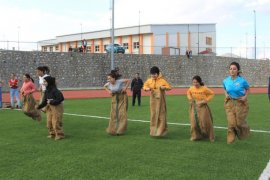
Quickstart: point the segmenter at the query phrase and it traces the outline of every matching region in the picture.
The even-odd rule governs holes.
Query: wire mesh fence
[[[235,58],[253,59],[270,60],[270,47],[256,47],[256,59],[255,56],[255,47],[213,47],[209,48],[209,46],[205,47],[196,45],[197,46],[191,46],[190,49],[192,51],[192,55],[195,56],[199,55],[200,56],[221,56]],[[4,50],[27,51],[42,51],[41,45],[37,42],[14,41],[10,41],[6,40],[7,41],[0,40],[0,50]],[[140,47],[133,48],[132,51],[126,50],[126,54],[150,54],[150,52],[145,49],[149,49],[153,48],[158,50],[152,54],[162,54],[162,49],[166,46],[154,46],[152,47],[148,45],[143,46],[139,45],[145,50],[140,52]],[[171,53],[168,55],[185,55],[186,53],[187,47],[185,46],[178,47],[174,46],[169,47]],[[95,51],[96,48],[93,47],[94,51],[87,51],[87,53],[106,53],[105,49],[103,52],[99,51]],[[53,48],[48,48],[47,52],[55,52]],[[87,49],[91,49],[90,45]],[[99,44],[94,44],[95,47]],[[64,52],[66,51],[61,51]],[[78,52],[80,51],[75,51]]]

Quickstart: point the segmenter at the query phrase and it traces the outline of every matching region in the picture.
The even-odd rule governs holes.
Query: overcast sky
[[[135,26],[139,24],[139,16],[141,25],[145,24],[182,23],[216,23],[217,39],[217,47],[236,47],[245,46],[254,47],[254,19],[255,15],[254,10],[256,10],[257,47],[270,47],[270,0],[190,0],[186,1],[182,0],[115,0],[115,27]],[[111,0],[45,0],[0,0],[0,41],[17,41],[19,36],[20,41],[37,41],[47,39],[52,39],[59,35],[62,35],[81,32],[81,26],[83,32],[106,29],[110,29],[111,7]],[[0,47],[6,44],[1,42]]]

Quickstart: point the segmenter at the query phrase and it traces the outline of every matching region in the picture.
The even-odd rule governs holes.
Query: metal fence
[[[192,51],[192,55],[195,56],[199,55],[200,56],[222,56],[227,57],[236,58],[255,59],[255,48],[253,47],[213,47],[209,49],[209,47],[202,47],[198,46],[194,47],[194,46],[190,48]],[[41,47],[39,43],[37,42],[27,42],[21,41],[23,42],[13,41],[1,41],[0,39],[0,50],[31,51],[41,51]],[[256,50],[256,59],[269,60],[270,60],[270,47],[257,47]],[[174,47],[170,47],[173,51],[171,52],[177,52],[170,55],[185,55],[187,47],[179,47],[181,48]],[[156,46],[153,48],[161,50],[156,53],[157,54],[162,54],[162,48],[164,48],[164,46]],[[137,47],[137,50],[133,50],[131,54],[139,54],[139,51]],[[150,48],[150,46],[145,46],[142,48]],[[177,51],[174,50],[177,49]],[[99,52],[94,52],[97,53]]]
[[[8,50],[25,51],[40,51],[41,49],[41,48],[37,42],[33,42],[19,41],[14,41],[4,40],[6,41],[0,40],[0,49],[4,50]]]

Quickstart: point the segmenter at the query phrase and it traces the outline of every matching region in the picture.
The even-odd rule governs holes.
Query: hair
[[[153,66],[150,70],[150,74],[158,74],[159,76],[160,71],[158,67],[157,66]]]
[[[50,72],[50,70],[48,66],[40,66],[35,69],[42,71],[44,74],[49,74]]]
[[[56,88],[56,86],[55,77],[48,76],[43,79],[47,82],[48,86],[45,88],[48,90],[52,90],[50,89]]]
[[[238,71],[237,75],[240,75],[241,71],[240,72],[240,67],[239,63],[235,62],[231,62],[233,63],[230,63],[229,67],[232,65],[236,66]]]
[[[203,84],[202,80],[200,76],[197,75],[193,77],[192,80],[196,80],[201,86],[204,86],[204,82]]]
[[[31,77],[27,72],[26,74],[24,74],[25,77],[29,79],[34,83],[34,79],[32,78]]]
[[[119,79],[122,75],[118,74],[119,73],[115,70],[112,70],[111,73],[108,74],[108,76],[109,76],[115,79],[115,80]]]

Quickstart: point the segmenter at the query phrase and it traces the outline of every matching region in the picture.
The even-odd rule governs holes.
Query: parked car
[[[115,54],[116,53],[120,53],[124,54],[125,52],[125,48],[122,46],[118,44],[114,44],[113,49]],[[110,44],[108,45],[107,45],[105,50],[106,50],[107,53],[110,53],[112,49],[112,45]]]

